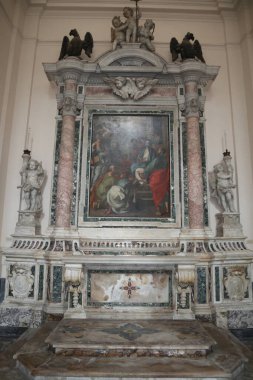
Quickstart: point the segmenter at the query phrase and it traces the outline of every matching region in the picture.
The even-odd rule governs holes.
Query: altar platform
[[[252,379],[251,374],[244,378],[245,366],[249,375],[253,371],[253,354],[227,331],[220,329],[209,323],[202,323],[197,321],[133,320],[126,321],[114,320],[65,320],[58,322],[48,322],[38,329],[29,331],[18,346],[14,356],[18,369],[26,379],[48,380],[115,379],[188,379],[216,380],[229,379]],[[2,380],[9,379],[3,375]]]

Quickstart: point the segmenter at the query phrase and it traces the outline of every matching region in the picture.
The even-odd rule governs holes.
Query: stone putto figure
[[[22,189],[26,205],[26,211],[41,211],[42,207],[42,203],[41,188],[45,177],[45,173],[42,167],[42,164],[35,160],[30,158],[29,160],[25,160],[20,172],[21,176],[21,189]]]
[[[154,35],[155,24],[151,19],[147,19],[144,24],[144,26],[140,26],[138,29],[138,32],[139,40],[141,44],[140,48],[145,48],[150,51],[154,52],[155,50],[155,48],[151,41],[154,40]]]
[[[115,16],[112,20],[112,24],[114,28],[112,28],[112,34],[113,50],[114,50],[118,47],[116,46],[121,46],[121,42],[125,42],[128,43],[132,42],[136,42],[137,38],[137,25],[138,21],[141,16],[141,12],[138,6],[136,12],[131,8],[126,6],[123,10],[123,15],[127,21],[123,22],[122,22],[119,16]]]
[[[90,32],[87,32],[83,40],[81,39],[79,34],[77,30],[76,29],[72,29],[69,34],[69,35],[74,37],[70,40],[67,36],[64,36],[62,43],[61,51],[60,53],[59,60],[61,60],[68,57],[69,56],[79,57],[80,58],[82,50],[84,50],[86,55],[90,58],[92,53],[93,47],[93,38]]]
[[[234,200],[233,189],[237,186],[233,182],[233,168],[231,162],[232,156],[231,158],[230,153],[227,149],[223,154],[223,161],[214,166],[213,174],[211,172],[210,180],[211,196],[217,199],[219,205],[222,209],[223,212],[230,213],[234,213],[236,212],[234,204]]]
[[[124,23],[126,32],[126,41],[127,43],[132,42],[136,42],[137,32],[137,20],[140,19],[141,15],[141,13],[139,7],[136,8],[136,13],[132,8],[128,7],[125,7],[123,10],[123,15],[126,19],[126,22]]]
[[[112,24],[114,28],[113,27],[111,31],[112,33],[113,51],[114,50],[119,46],[120,48],[122,45],[121,43],[126,41],[125,27],[119,16],[114,16],[112,20]]]
[[[177,60],[179,55],[181,56],[181,60],[183,61],[187,59],[193,59],[198,58],[201,62],[205,63],[205,61],[203,57],[202,50],[201,46],[198,40],[195,40],[193,33],[188,32],[184,37],[181,43],[179,43],[175,37],[172,38],[170,42],[170,51],[172,55],[172,60],[173,62]],[[194,40],[194,43],[190,42]]]
[[[144,26],[138,26],[138,22],[141,17],[141,13],[140,9],[137,5],[135,10],[129,7],[125,7],[123,10],[123,15],[126,19],[125,22],[122,22],[119,16],[114,16],[112,20],[111,39],[113,43],[113,50],[117,49],[118,47],[122,47],[122,42],[125,42],[126,44],[131,43],[140,42],[140,47],[153,52],[155,51],[155,48],[151,41],[154,39],[154,34],[155,24],[152,19],[147,19],[144,24]]]

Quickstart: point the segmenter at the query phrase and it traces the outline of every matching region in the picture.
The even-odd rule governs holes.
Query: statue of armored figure
[[[26,205],[26,211],[41,211],[42,207],[42,203],[41,188],[44,180],[45,174],[43,169],[42,164],[35,160],[30,158],[28,161],[24,159],[24,163],[20,172],[21,176],[21,186],[23,193]]]
[[[216,199],[223,212],[230,213],[234,213],[236,212],[234,204],[234,200],[233,189],[237,186],[233,182],[233,168],[231,162],[232,158],[229,153],[227,149],[223,154],[223,160],[215,166],[211,177],[210,178],[211,196]]]
[[[15,234],[19,235],[36,235],[40,234],[40,219],[42,211],[42,188],[45,177],[45,172],[43,168],[41,163],[31,158],[30,151],[26,149],[22,155],[23,161],[22,167],[20,171],[21,179],[21,184],[19,187],[21,190],[19,212],[19,217],[16,226]]]
[[[210,194],[220,211],[222,211],[216,214],[216,236],[219,237],[231,238],[232,237],[240,238],[244,238],[244,235],[242,225],[240,223],[240,215],[238,211],[236,211],[234,203],[234,189],[236,188],[236,184],[233,181],[233,167],[231,163],[232,159],[230,153],[227,149],[223,154],[223,160],[215,166],[213,172],[209,173],[209,181],[211,193]]]

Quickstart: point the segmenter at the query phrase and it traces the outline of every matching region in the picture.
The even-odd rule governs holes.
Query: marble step
[[[70,354],[99,357],[131,356],[144,357],[194,357],[205,356],[212,351],[212,348],[216,343],[202,327],[200,322],[196,321],[149,320],[105,320],[69,319],[63,319],[45,341],[53,348],[56,353],[63,352],[66,356]]]
[[[198,329],[207,339],[211,339],[217,343],[212,346],[212,351],[205,356],[187,357],[162,357],[158,356],[140,357],[134,355],[118,357],[84,356],[67,350],[55,353],[48,341],[52,339],[60,326],[64,326],[63,322],[67,322],[68,329],[73,325],[71,334],[76,334],[76,340],[80,332],[74,320],[65,320],[58,324],[52,323],[47,323],[37,330],[14,355],[18,369],[24,374],[26,379],[39,380],[137,380],[143,379],[148,380],[164,379],[173,380],[223,380],[228,379],[243,380],[250,379],[247,374],[252,373],[253,353],[249,350],[227,331],[216,327],[210,323],[197,323]],[[181,335],[177,338],[186,344],[192,324],[187,321],[180,321],[181,327]],[[97,324],[98,320],[92,320],[87,326],[100,330],[101,325]],[[120,335],[111,333],[113,339],[123,339]],[[144,328],[144,321],[133,321]],[[142,332],[142,337],[154,335]],[[129,329],[127,335],[132,336],[133,332]],[[126,323],[126,321],[121,321],[120,325]],[[11,379],[7,380],[16,380],[15,376]],[[196,329],[191,332],[195,335]],[[66,329],[66,336],[69,336]],[[171,337],[174,337],[171,330]],[[0,379],[5,380],[5,376]],[[118,326],[114,324],[115,329]]]

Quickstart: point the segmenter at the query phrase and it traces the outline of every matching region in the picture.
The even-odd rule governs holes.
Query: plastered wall
[[[42,233],[46,232],[48,226],[54,143],[56,110],[55,89],[48,81],[42,67],[42,62],[55,62],[58,58],[62,37],[75,27],[83,35],[87,30],[92,33],[95,43],[92,61],[111,48],[110,38],[111,20],[113,15],[122,15],[121,11],[85,11],[79,8],[75,11],[47,9],[38,6],[27,8],[26,2],[19,3],[18,28],[16,35],[16,46],[10,55],[11,36],[17,29],[15,25],[17,18],[17,5],[14,0],[8,14],[2,4],[0,10],[1,31],[4,31],[3,46],[3,61],[4,71],[0,77],[1,88],[0,105],[8,109],[8,113],[1,122],[1,168],[0,217],[1,237],[0,246],[5,247],[10,245],[16,222],[19,199],[19,192],[17,188],[20,182],[19,170],[22,164],[22,154],[28,129],[30,130],[33,158],[42,162],[47,175],[43,196],[43,206]],[[150,13],[144,9],[141,24],[149,17],[156,22],[155,37],[156,52],[170,62],[169,41],[174,36],[180,41],[186,32],[191,31],[201,43],[207,64],[220,66],[219,75],[207,92],[206,107],[207,162],[209,172],[221,160],[224,147],[231,151],[238,187],[236,193],[236,202],[241,214],[241,221],[249,242],[253,247],[253,208],[251,199],[253,187],[252,174],[252,148],[253,136],[251,122],[253,114],[252,99],[253,67],[252,44],[252,23],[245,24],[245,7],[252,11],[252,4],[244,2],[236,12],[212,12],[204,14],[197,12],[156,12]],[[215,214],[217,210],[210,203],[211,227],[215,232]],[[9,77],[7,71],[11,70]]]

